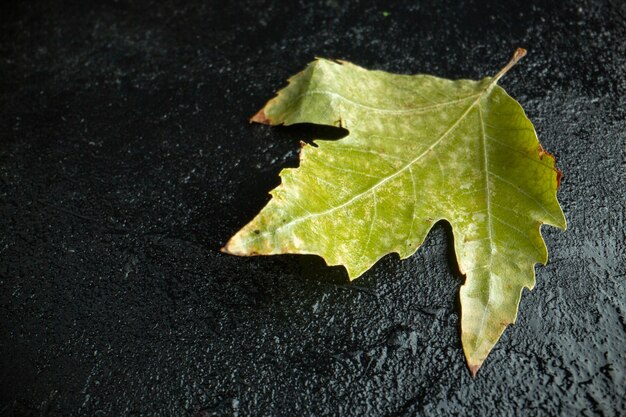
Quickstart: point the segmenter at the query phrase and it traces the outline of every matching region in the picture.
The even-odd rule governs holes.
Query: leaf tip
[[[220,252],[231,255],[240,256],[248,256],[248,253],[241,249],[240,240],[236,238],[239,235],[234,235],[220,250]]]
[[[464,348],[463,348],[467,365],[470,372],[472,378],[475,378],[484,361],[486,356],[489,352],[482,356],[478,355],[476,350],[470,350],[466,347],[466,343],[464,341]]]
[[[476,364],[474,365],[468,365],[472,378],[476,378],[476,375],[481,366],[480,364]]]
[[[271,124],[271,120],[267,117],[264,111],[265,108],[263,108],[260,110],[254,115],[249,119],[250,123],[257,122],[255,123],[267,124]]]
[[[223,253],[232,255],[234,254],[231,247],[231,240],[229,240],[221,249],[220,247],[220,252]]]

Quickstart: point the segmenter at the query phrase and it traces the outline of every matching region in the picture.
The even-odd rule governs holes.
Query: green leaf
[[[459,269],[467,277],[460,291],[462,342],[469,368],[474,375],[507,326],[515,321],[521,293],[524,287],[532,289],[535,281],[534,263],[547,263],[547,250],[540,232],[543,223],[566,229],[566,221],[556,198],[560,175],[553,157],[540,146],[533,126],[518,103],[497,85],[498,80],[526,53],[518,49],[509,64],[495,76],[478,81],[466,80],[453,81],[428,75],[400,75],[367,70],[347,62],[317,59],[289,80],[289,85],[250,120],[273,125],[303,123],[342,126],[350,133],[339,141],[318,140],[302,147],[299,168],[282,170],[282,184],[271,191],[272,199],[252,221],[231,238],[223,250],[234,255],[264,255],[288,253],[321,255],[329,265],[345,265],[351,280],[358,277],[385,255],[394,251],[406,259],[421,245],[433,224],[443,219],[451,223]]]

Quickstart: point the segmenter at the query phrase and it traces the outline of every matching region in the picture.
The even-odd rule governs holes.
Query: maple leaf
[[[452,225],[458,268],[467,277],[460,291],[462,345],[471,374],[475,374],[507,326],[515,321],[522,289],[535,286],[534,264],[547,262],[547,250],[539,229],[543,223],[566,229],[566,221],[556,198],[560,177],[554,158],[540,146],[533,126],[518,103],[496,83],[527,52],[520,47],[506,66],[495,76],[478,81],[445,79],[427,75],[402,75],[367,70],[348,62],[317,59],[289,80],[288,84],[250,120],[271,125],[305,123],[340,126],[350,131],[346,137],[337,141],[316,140],[313,145],[303,145],[300,155],[300,167],[281,171],[282,184],[270,192],[273,197],[257,216],[229,240],[223,251],[237,255],[263,255],[289,253],[321,255],[329,265],[345,265],[351,280],[359,276],[385,255],[394,251],[406,259],[421,245],[433,224],[444,218]]]

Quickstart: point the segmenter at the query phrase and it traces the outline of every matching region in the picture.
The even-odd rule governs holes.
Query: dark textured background
[[[626,6],[621,2],[561,1],[547,6],[521,2],[446,1],[374,5],[361,1],[191,1],[152,1],[132,2],[19,2],[2,6],[0,41],[0,416],[234,416],[585,415],[626,415],[626,307],[624,230],[626,82]],[[460,348],[458,292],[462,279],[453,260],[450,227],[439,223],[414,257],[402,262],[390,254],[352,285],[341,267],[328,268],[315,256],[285,256],[243,259],[220,254],[219,247],[264,205],[282,167],[296,165],[299,139],[337,134],[332,129],[278,128],[248,124],[247,119],[291,76],[315,56],[348,59],[363,66],[405,73],[425,72],[452,78],[477,78],[497,72],[518,45],[528,48],[529,55],[500,82],[525,108],[545,148],[554,153],[565,176],[559,195],[569,224],[567,233],[543,227],[551,258],[547,267],[537,266],[537,289],[523,296],[517,325],[507,330],[474,381],[470,377]]]

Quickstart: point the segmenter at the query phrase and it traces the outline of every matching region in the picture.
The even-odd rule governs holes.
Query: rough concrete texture
[[[626,415],[626,313],[624,228],[626,83],[626,7],[619,1],[497,2],[468,1],[373,3],[361,1],[151,1],[132,2],[13,2],[0,10],[0,416],[381,416]],[[458,292],[462,279],[454,263],[449,226],[439,223],[417,254],[402,262],[391,254],[351,285],[343,268],[327,268],[321,259],[304,255],[244,259],[220,254],[219,247],[264,205],[282,167],[297,165],[298,140],[337,135],[334,130],[311,127],[276,128],[248,124],[247,119],[291,76],[315,56],[347,59],[366,67],[404,73],[429,73],[452,78],[478,78],[495,72],[519,45],[530,53],[501,83],[524,106],[545,148],[555,154],[564,177],[559,196],[570,226],[566,233],[544,226],[550,264],[537,267],[537,287],[523,295],[517,324],[507,330],[474,381],[469,375],[460,347]]]

